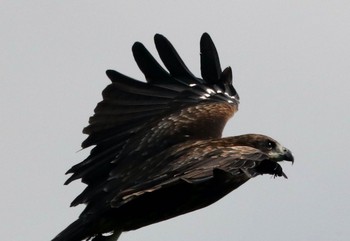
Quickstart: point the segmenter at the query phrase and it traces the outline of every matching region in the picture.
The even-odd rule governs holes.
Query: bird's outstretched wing
[[[225,143],[225,139],[210,139],[212,140],[190,141],[171,147],[152,158],[152,165],[148,165],[147,160],[138,167],[132,170],[133,182],[123,182],[123,177],[120,178],[119,183],[122,189],[117,193],[113,191],[115,187],[112,183],[106,186],[106,193],[110,193],[107,197],[110,206],[114,211],[115,217],[124,220],[116,225],[126,231],[135,229],[205,207],[215,202],[253,177],[271,171],[277,175],[283,175],[279,164],[268,161],[268,156],[259,150],[248,146],[232,146],[229,140]],[[259,170],[259,166],[264,162],[268,162],[274,165],[270,170]],[[104,207],[96,206],[91,209],[89,213],[99,213]]]
[[[230,67],[222,71],[216,49],[209,35],[205,32],[200,40],[202,78],[195,77],[187,68],[172,45],[164,36],[157,34],[154,39],[158,53],[168,71],[164,70],[141,43],[137,42],[132,47],[134,57],[147,82],[143,82],[133,79],[113,70],[108,70],[107,74],[112,82],[102,93],[103,99],[95,109],[95,114],[89,119],[89,124],[83,131],[88,137],[82,144],[83,148],[95,145],[88,158],[67,171],[73,175],[66,181],[66,185],[74,180],[81,178],[84,183],[88,184],[87,188],[73,201],[72,205],[89,202],[100,195],[112,181],[116,192],[120,189],[117,182],[113,180],[131,166],[135,167],[159,152],[174,145],[187,141],[214,138],[219,138],[227,121],[238,109],[239,97],[232,84],[232,73]]]
[[[211,140],[189,141],[180,145],[176,145],[157,155],[151,158],[153,165],[148,165],[147,160],[139,166],[133,169],[134,178],[132,183],[128,182],[123,182],[123,177],[120,178],[119,182],[122,190],[115,196],[111,202],[111,206],[117,208],[134,199],[147,193],[151,193],[161,189],[171,188],[178,185],[182,182],[195,186],[215,180],[224,182],[229,180],[231,188],[235,188],[251,178],[261,174],[256,168],[262,162],[268,159],[267,155],[257,149],[246,146],[229,146],[230,143],[224,141],[226,139],[213,139]],[[114,185],[107,186],[105,191],[111,192]],[[232,182],[236,182],[237,186],[233,185]],[[180,192],[174,192],[176,196]]]

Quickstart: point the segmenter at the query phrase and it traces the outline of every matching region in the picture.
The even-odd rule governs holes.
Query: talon
[[[282,176],[287,179],[288,179],[287,175],[282,171]]]

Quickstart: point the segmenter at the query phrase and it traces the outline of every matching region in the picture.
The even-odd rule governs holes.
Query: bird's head
[[[258,134],[245,134],[247,135],[236,136],[235,144],[239,146],[241,142],[243,146],[249,146],[257,149],[268,155],[270,161],[276,161],[274,162],[285,161],[289,161],[293,163],[294,163],[294,158],[290,150],[287,148],[283,146],[278,142],[272,138],[264,135]]]
[[[236,136],[232,141],[236,145],[248,146],[256,149],[260,151],[266,155],[267,159],[263,160],[257,165],[256,169],[259,174],[270,174],[276,176],[282,176],[287,178],[286,174],[283,171],[281,166],[277,162],[283,161],[287,161],[294,162],[294,158],[290,150],[283,146],[272,138],[264,135],[256,134],[245,134],[247,135]]]

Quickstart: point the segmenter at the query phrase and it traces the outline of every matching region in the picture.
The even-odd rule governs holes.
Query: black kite
[[[263,174],[286,177],[277,161],[294,161],[290,151],[271,138],[263,135],[253,134],[221,138],[223,129],[227,121],[238,109],[239,97],[232,83],[232,74],[230,66],[222,71],[216,49],[209,35],[204,32],[200,42],[202,79],[194,76],[185,65],[170,42],[162,35],[157,34],[154,39],[157,50],[168,71],[164,70],[141,43],[137,42],[132,47],[133,55],[147,82],[141,82],[109,69],[106,73],[112,82],[102,93],[103,99],[95,109],[95,114],[89,119],[89,125],[82,131],[89,136],[82,144],[83,148],[94,146],[90,154],[85,160],[71,168],[67,173],[72,174],[65,184],[77,179],[87,184],[86,188],[70,205],[87,204],[79,218],[53,239],[55,241],[78,241],[89,238],[95,241],[116,240],[122,232],[136,229],[205,207],[215,202],[253,177]],[[102,235],[113,232],[110,236]]]

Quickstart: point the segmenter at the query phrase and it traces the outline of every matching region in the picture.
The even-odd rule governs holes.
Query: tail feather
[[[91,236],[90,232],[88,231],[92,231],[89,229],[91,228],[89,224],[88,224],[84,221],[80,219],[77,220],[71,224],[54,238],[52,241],[80,241],[85,239]]]

